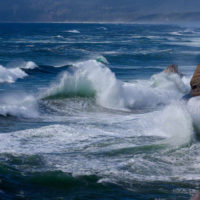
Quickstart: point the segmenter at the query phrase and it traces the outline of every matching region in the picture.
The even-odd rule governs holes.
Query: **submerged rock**
[[[182,77],[183,76],[182,73],[179,72],[178,67],[179,66],[173,64],[171,65],[170,65],[163,71],[168,74],[175,73],[181,76]]]
[[[191,96],[200,96],[200,64],[199,64],[196,69],[194,73],[190,83],[191,87]]]

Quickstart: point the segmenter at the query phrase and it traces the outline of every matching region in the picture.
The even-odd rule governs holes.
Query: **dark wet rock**
[[[178,67],[179,66],[173,64],[171,65],[170,65],[163,71],[168,74],[175,73],[181,76],[182,77],[183,76],[182,73],[179,72]]]
[[[191,87],[191,96],[200,96],[200,64],[199,64],[196,69],[194,73],[190,83]]]

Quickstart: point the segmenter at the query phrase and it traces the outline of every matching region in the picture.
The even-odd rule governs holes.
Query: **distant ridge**
[[[51,0],[7,0],[5,1],[0,1],[0,21],[3,22],[66,22],[74,21],[81,22],[124,22],[147,21],[153,22],[160,21],[166,22],[183,21],[198,21],[200,18],[200,13],[199,9],[200,5],[200,0],[166,0],[168,1],[160,0],[86,0],[57,0],[59,1]]]
[[[137,18],[136,17],[136,21],[155,21],[172,22],[174,21],[179,22],[196,22],[200,20],[200,12],[188,12],[186,13],[178,13],[162,14],[154,14],[141,16]]]

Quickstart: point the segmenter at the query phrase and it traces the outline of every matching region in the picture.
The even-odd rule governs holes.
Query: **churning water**
[[[0,24],[0,195],[0,199],[127,199],[188,199],[200,186],[200,143],[198,137],[200,118],[200,98],[196,97],[187,101],[182,98],[190,91],[189,83],[195,67],[200,61],[200,28],[172,25],[67,24]],[[183,77],[173,74],[169,75],[162,72],[164,68],[173,63],[178,64]]]

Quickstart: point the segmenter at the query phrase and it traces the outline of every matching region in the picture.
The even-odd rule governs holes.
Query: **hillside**
[[[131,22],[138,21],[178,21],[182,20],[191,21],[196,21],[200,19],[200,13],[199,9],[200,5],[200,1],[196,0],[169,0],[165,1],[161,0],[86,0],[88,1],[80,0],[56,0],[8,0],[6,1],[0,1],[0,21],[3,22],[7,21],[20,22],[20,21],[29,22],[42,21],[47,22],[70,21],[95,21],[99,22],[104,21],[108,22],[119,21]]]

